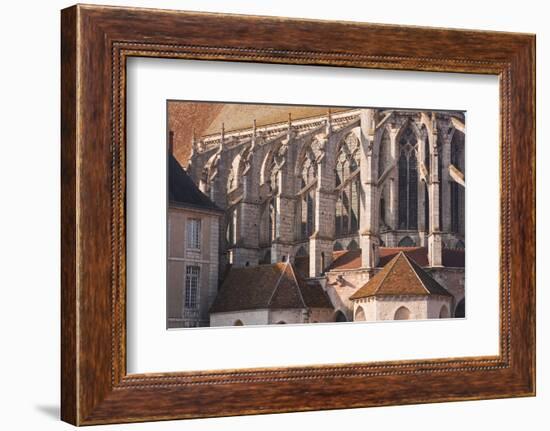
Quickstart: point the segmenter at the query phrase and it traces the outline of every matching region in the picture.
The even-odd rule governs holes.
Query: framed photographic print
[[[535,395],[535,64],[534,35],[79,5],[62,11],[62,420],[79,425],[525,396]]]

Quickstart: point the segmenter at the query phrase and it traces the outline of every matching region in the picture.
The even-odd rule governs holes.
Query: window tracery
[[[339,147],[336,160],[335,175],[335,181],[337,193],[335,221],[336,225],[335,227],[336,235],[344,235],[357,232],[359,227],[360,207],[360,177],[359,173],[360,161],[360,142],[354,133],[350,133],[344,138]]]
[[[451,203],[451,231],[455,233],[460,233],[462,229],[461,217],[460,210],[463,206],[464,194],[463,188],[453,180],[450,185]],[[451,164],[461,171],[463,172],[464,168],[464,135],[460,132],[455,130],[451,142]]]
[[[318,168],[317,159],[311,145],[307,149],[303,158],[300,170],[300,228],[300,235],[301,239],[306,239],[313,235],[315,223],[315,189],[314,185],[317,179],[317,172]]]
[[[418,149],[418,141],[410,123],[399,139],[398,183],[398,200],[399,204],[398,217],[398,223],[399,229],[409,230],[413,230],[417,229],[418,223],[418,165],[417,161]]]

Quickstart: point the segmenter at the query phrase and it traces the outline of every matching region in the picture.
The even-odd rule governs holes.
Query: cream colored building
[[[219,269],[219,231],[220,217],[224,214],[209,198],[200,192],[173,156],[169,153],[169,194],[168,217],[167,308],[167,328],[209,326],[209,309],[213,302],[217,292]]]
[[[450,312],[453,308],[453,296],[413,260],[402,251],[401,251],[362,287],[349,297],[353,304],[353,321],[403,320],[418,320],[438,318],[451,318]]]

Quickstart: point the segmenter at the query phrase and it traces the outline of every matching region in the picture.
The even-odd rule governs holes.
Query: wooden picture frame
[[[527,396],[535,395],[535,35],[521,34],[233,15],[77,5],[62,11],[61,41],[62,235],[61,416],[64,421],[80,425],[360,407]],[[401,70],[453,72],[499,75],[500,81],[501,220],[500,227],[500,355],[494,356],[274,368],[130,375],[126,374],[125,267],[125,134],[126,60],[132,56],[331,66]]]

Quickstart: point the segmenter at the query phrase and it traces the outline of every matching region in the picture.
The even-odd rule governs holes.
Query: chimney
[[[169,131],[168,142],[168,155],[173,155],[174,137],[174,133],[173,131]]]

